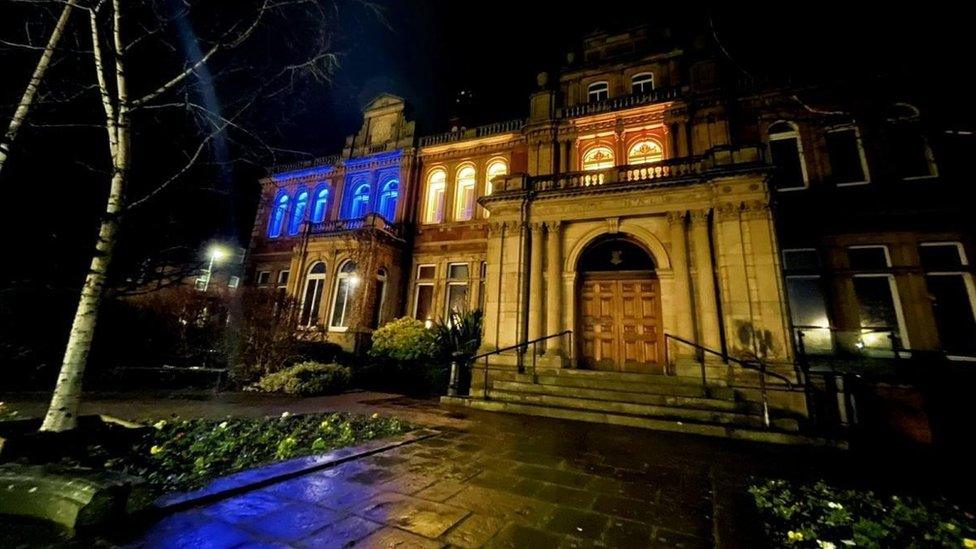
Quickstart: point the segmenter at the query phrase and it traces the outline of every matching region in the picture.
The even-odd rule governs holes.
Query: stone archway
[[[598,370],[664,374],[663,339],[664,331],[661,302],[661,288],[652,254],[640,242],[621,233],[602,236],[591,240],[580,253],[575,266],[579,279],[576,287],[577,319],[576,332],[579,336],[579,362],[581,367]]]

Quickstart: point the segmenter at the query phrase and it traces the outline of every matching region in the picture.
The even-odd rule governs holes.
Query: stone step
[[[843,441],[806,436],[802,434],[761,429],[753,429],[730,425],[716,425],[630,415],[558,407],[461,397],[442,397],[441,402],[448,405],[464,406],[476,409],[497,412],[537,416],[650,429],[655,430],[752,441],[783,444],[846,447]]]
[[[568,368],[556,369],[550,369],[538,367],[535,373],[541,376],[561,376],[588,379],[599,379],[658,384],[692,385],[701,386],[701,377],[690,377],[632,372],[621,372],[579,369]],[[722,380],[710,380],[709,385],[725,386],[726,382]]]
[[[633,381],[620,378],[598,377],[559,374],[555,375],[539,375],[534,377],[530,374],[520,374],[514,377],[516,381],[557,386],[651,394],[733,400],[735,399],[735,391],[727,387],[711,386],[703,387],[700,383],[696,384],[685,381],[673,381],[678,378],[664,376],[651,376],[659,379],[644,379]]]
[[[616,402],[663,406],[682,407],[733,412],[751,412],[758,413],[759,407],[757,403],[710,398],[699,396],[685,396],[670,394],[661,394],[586,388],[556,385],[551,385],[519,381],[506,381],[496,380],[492,382],[492,390],[541,394]]]
[[[490,399],[494,400],[514,403],[556,407],[579,410],[601,412],[708,424],[733,425],[754,428],[764,427],[761,415],[723,411],[619,402],[543,394],[492,390],[489,394]],[[776,419],[772,421],[776,430],[796,432],[800,427],[794,419]]]

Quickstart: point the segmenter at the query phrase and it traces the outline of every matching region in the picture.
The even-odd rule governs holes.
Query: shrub
[[[449,322],[439,321],[433,328],[435,343],[438,354],[446,361],[457,360],[461,363],[474,356],[481,344],[482,326],[482,319],[483,315],[480,309],[453,313]]]
[[[388,323],[374,331],[372,335],[372,346],[369,352],[370,357],[381,359],[391,359],[399,361],[412,361],[424,359],[429,359],[435,354],[436,348],[435,334],[430,330],[426,328],[423,322],[409,317],[402,317]]]
[[[309,396],[338,393],[346,389],[352,376],[349,368],[335,364],[325,364],[309,361],[296,364],[281,371],[265,375],[255,384],[259,390],[267,392],[279,392],[296,395]]]
[[[767,479],[749,487],[772,546],[821,548],[868,547],[976,547],[976,527],[972,513],[942,498],[925,498],[876,493],[870,490],[842,489],[822,482],[798,483],[776,479]]]

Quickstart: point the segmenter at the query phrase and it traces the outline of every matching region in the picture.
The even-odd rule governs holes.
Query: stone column
[[[667,218],[670,228],[671,250],[671,262],[674,280],[674,298],[673,302],[675,335],[694,342],[695,338],[693,319],[693,303],[691,293],[690,274],[687,247],[687,239],[685,226],[686,216],[686,211],[675,211],[667,213]],[[683,354],[690,354],[691,350],[685,346],[679,346]]]
[[[543,224],[533,222],[530,226],[530,259],[528,309],[528,340],[534,340],[542,337],[543,323],[542,305],[543,283],[543,270],[542,266],[543,256]]]
[[[692,233],[694,241],[696,266],[697,270],[697,285],[699,301],[699,317],[701,329],[701,345],[721,353],[721,340],[716,291],[709,233],[709,209],[692,211]]]
[[[547,307],[546,322],[547,320],[546,336],[563,331],[562,291],[563,277],[561,243],[561,231],[560,222],[555,221],[546,223],[547,233],[547,259],[548,281],[546,301]],[[562,355],[562,343],[561,338],[548,339],[546,350],[547,354]]]

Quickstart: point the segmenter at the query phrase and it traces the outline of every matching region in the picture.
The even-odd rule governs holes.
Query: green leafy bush
[[[428,359],[434,354],[436,347],[436,340],[433,332],[425,327],[424,323],[416,319],[408,317],[403,317],[387,323],[373,332],[372,337],[372,345],[369,351],[369,355],[374,358],[404,361],[412,361],[422,359]]]
[[[283,370],[263,376],[255,385],[257,389],[266,392],[279,392],[295,395],[310,396],[339,393],[347,388],[351,377],[350,368],[336,364],[325,364],[309,361],[296,364]]]
[[[89,446],[84,462],[75,465],[123,472],[144,478],[155,491],[160,492],[191,490],[204,485],[211,479],[276,461],[318,453],[371,440],[400,434],[412,430],[412,426],[396,418],[344,414],[340,413],[296,415],[286,413],[279,417],[182,420],[178,418],[156,422],[139,443],[123,454],[111,453],[102,446]]]
[[[438,354],[447,361],[454,360],[464,361],[474,356],[480,346],[482,331],[482,319],[483,315],[481,309],[476,309],[453,313],[448,321],[438,321],[433,328],[435,342]]]
[[[838,549],[851,546],[864,547],[976,547],[976,515],[942,498],[925,499],[895,495],[881,495],[869,490],[841,489],[820,481],[813,483],[794,483],[784,480],[765,480],[749,487],[772,546],[803,547],[826,549]]]

